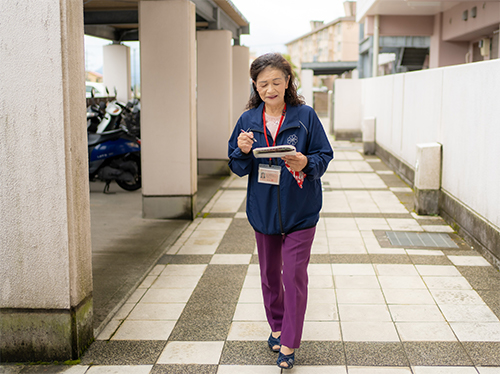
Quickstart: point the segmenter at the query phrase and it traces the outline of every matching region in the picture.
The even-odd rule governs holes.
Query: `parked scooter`
[[[106,103],[104,101],[100,101],[99,104],[96,104],[95,97],[95,89],[92,87],[90,95],[91,95],[91,102],[87,109],[87,131],[95,133],[99,124],[100,124],[105,114]]]
[[[124,119],[125,125],[131,134],[136,136],[140,139],[140,114],[141,106],[140,102],[136,97],[128,102],[125,106],[124,111],[122,117]]]
[[[133,191],[141,188],[140,140],[136,137],[130,134],[126,127],[122,125],[117,129],[108,131],[104,133],[92,133],[88,132],[89,173],[89,181],[100,180],[106,182],[103,193],[109,193],[109,184],[114,180],[123,190]]]
[[[97,109],[92,107],[93,111],[101,113],[101,121],[95,126],[87,127],[93,130],[95,128],[93,132],[102,133],[119,128],[121,124],[126,126],[130,134],[139,138],[140,138],[140,102],[138,99],[134,99],[125,104],[117,100],[110,101],[105,108],[102,106],[96,110]],[[115,90],[115,98],[116,96],[116,88]]]
[[[104,115],[101,121],[97,126],[96,133],[101,134],[119,128],[121,121],[121,117],[123,110],[123,106],[116,101],[113,101],[108,103],[104,111]]]

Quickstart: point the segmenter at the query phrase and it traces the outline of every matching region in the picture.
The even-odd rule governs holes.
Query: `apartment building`
[[[305,67],[304,64],[308,64],[315,63],[311,66],[305,65],[314,70],[315,78],[314,87],[326,86],[331,90],[333,82],[331,73],[342,74],[355,68],[358,60],[359,36],[359,27],[356,21],[356,2],[350,1],[345,1],[344,6],[346,16],[338,18],[326,24],[322,21],[311,21],[311,31],[287,43],[286,44],[291,60],[298,68],[299,80],[300,78],[300,70]],[[350,62],[348,69],[332,70],[341,66],[343,62]]]
[[[499,58],[500,2],[496,0],[480,1],[459,1],[437,0],[432,2],[421,0],[406,1],[402,0],[391,1],[383,0],[358,0],[357,21],[362,25],[359,52],[359,78],[381,75],[379,54],[391,52],[395,56],[391,73],[395,73],[490,60]]]

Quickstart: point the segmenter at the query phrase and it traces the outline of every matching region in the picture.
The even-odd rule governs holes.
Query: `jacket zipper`
[[[284,233],[282,221],[281,206],[280,189],[280,185],[277,186],[277,198],[278,210],[278,214],[280,229],[282,236]],[[278,164],[277,160],[276,163],[277,164]]]
[[[284,235],[283,225],[282,220],[281,203],[280,190],[280,185],[277,186],[277,199],[278,211],[278,215],[280,230],[282,235]],[[263,131],[256,129],[251,131],[259,132],[263,133],[265,137],[268,137],[267,131],[265,134]],[[275,164],[278,165],[278,161],[276,159]],[[276,134],[276,137],[278,137],[278,134]],[[273,163],[274,165],[274,162],[270,162]]]

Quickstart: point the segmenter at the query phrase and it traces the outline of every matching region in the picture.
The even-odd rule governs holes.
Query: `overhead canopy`
[[[88,0],[84,2],[84,16],[85,34],[120,42],[123,41],[135,41],[139,40],[138,29],[138,10],[139,0],[128,0],[124,1],[108,0]],[[249,34],[249,23],[230,0],[191,0],[196,6],[196,26],[197,30],[209,29],[218,30],[228,30],[232,32],[235,44],[239,44],[239,37],[243,34]]]
[[[361,2],[358,1],[356,20],[359,23],[363,23],[366,16],[383,15],[434,15],[445,11],[465,1],[462,0],[455,1],[453,0],[397,0],[365,0]]]
[[[335,62],[316,62],[302,63],[301,66],[302,69],[309,69],[314,71],[314,76],[321,75],[340,75],[345,72],[353,70],[357,68],[357,61],[350,61],[348,62],[339,61]]]

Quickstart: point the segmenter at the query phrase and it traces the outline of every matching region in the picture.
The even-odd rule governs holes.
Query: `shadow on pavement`
[[[110,194],[103,194],[104,183],[98,182],[90,182],[90,198],[93,276],[94,320],[94,328],[97,334],[108,319],[112,317],[122,303],[137,287],[148,272],[181,234],[191,221],[185,220],[170,220],[148,219],[142,218],[142,195],[141,190],[130,192],[121,189],[114,182],[110,186]],[[197,212],[201,210],[216,192],[226,177],[199,176],[197,200]]]

